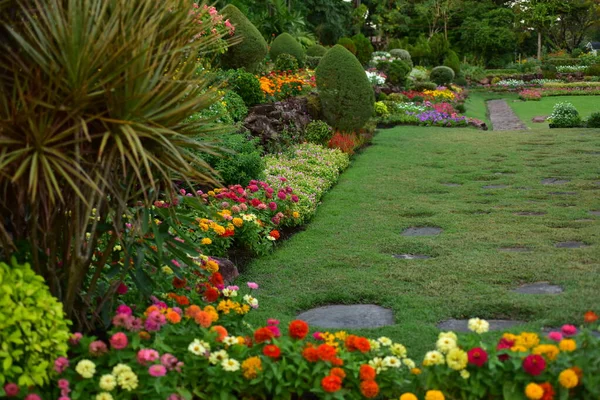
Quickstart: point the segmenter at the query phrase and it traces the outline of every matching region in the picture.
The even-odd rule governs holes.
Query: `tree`
[[[484,14],[481,18],[470,17],[461,25],[461,40],[463,48],[473,54],[475,58],[480,60],[487,65],[494,65],[501,66],[510,56],[514,49],[516,37],[513,27],[514,16],[511,10],[506,8],[498,8]]]

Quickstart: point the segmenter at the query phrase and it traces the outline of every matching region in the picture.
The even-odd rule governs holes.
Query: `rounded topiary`
[[[275,62],[275,71],[286,71],[295,72],[298,70],[299,66],[297,59],[292,54],[283,53],[278,56]]]
[[[321,101],[324,118],[332,127],[344,131],[355,131],[361,128],[374,115],[374,91],[361,64],[347,49],[340,45],[336,45],[323,57],[316,71],[316,81]]]
[[[300,67],[304,65],[306,55],[304,49],[300,43],[293,37],[288,33],[282,33],[272,42],[269,54],[270,54],[271,60],[275,61],[282,54],[289,54],[295,57]]]
[[[65,356],[68,349],[67,341],[70,337],[69,321],[65,319],[62,304],[52,296],[42,277],[35,274],[28,264],[18,264],[14,257],[9,264],[0,262],[0,342],[2,346],[0,353],[0,363],[3,367],[3,371],[0,375],[0,387],[7,383],[15,383],[21,386],[41,386],[49,382],[49,373],[53,370],[55,360],[61,356]]]
[[[454,71],[450,68],[446,66],[440,66],[433,68],[430,74],[430,80],[440,85],[446,85],[450,84],[453,80],[455,76]]]
[[[389,51],[389,52],[392,57],[405,61],[406,62],[410,60],[412,64],[412,59],[410,54],[407,50],[401,49],[393,49]]]
[[[261,88],[260,83],[254,74],[247,72],[242,69],[231,71],[228,79],[228,84],[230,88],[242,98],[247,107],[250,107],[265,101],[265,95]]]
[[[319,120],[310,122],[306,127],[305,132],[305,137],[307,141],[313,143],[317,144],[324,145],[330,140],[333,133],[332,129],[326,122]]]
[[[411,70],[411,67],[405,62],[401,60],[395,60],[389,64],[387,71],[387,81],[393,85],[402,86],[406,84],[407,77]]]
[[[600,128],[600,112],[596,112],[591,114],[587,121],[587,127],[592,128]]]
[[[352,41],[353,41],[356,48],[356,56],[359,61],[362,65],[366,65],[370,60],[372,54],[374,50],[373,46],[368,38],[362,34],[357,34],[352,37]]]
[[[312,57],[321,57],[325,55],[325,54],[328,50],[327,48],[321,45],[317,44],[310,46],[306,49],[306,55]]]
[[[450,68],[454,71],[455,75],[458,75],[460,71],[460,61],[458,55],[453,50],[449,50],[444,60],[443,65],[448,67]]]
[[[243,68],[250,72],[255,72],[260,64],[266,56],[268,50],[266,41],[258,30],[246,17],[238,8],[232,5],[226,5],[222,11],[222,15],[230,21],[236,27],[233,39],[240,41],[229,47],[226,52],[221,58],[221,62],[224,67],[234,69]]]
[[[305,63],[307,68],[312,69],[316,69],[322,57],[320,56],[308,56],[306,57],[306,61]]]
[[[338,40],[338,44],[344,47],[350,52],[354,55],[356,55],[357,50],[354,42],[351,38],[343,37]]]

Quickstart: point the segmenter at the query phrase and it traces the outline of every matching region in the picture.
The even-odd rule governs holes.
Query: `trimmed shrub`
[[[568,128],[577,127],[581,125],[581,118],[577,110],[572,104],[567,102],[555,104],[552,113],[548,119],[551,128]]]
[[[310,46],[306,49],[306,55],[312,57],[323,57],[328,50],[327,48],[321,45],[317,44]]]
[[[300,67],[303,67],[304,65],[306,55],[304,49],[300,43],[293,37],[288,33],[283,33],[278,36],[274,40],[271,45],[270,52],[269,52],[271,59],[275,61],[282,54],[290,54],[296,58]]]
[[[336,45],[323,57],[316,71],[316,80],[321,100],[324,118],[332,127],[345,131],[354,131],[360,129],[374,115],[374,94],[373,89],[360,63],[347,49],[340,45]]]
[[[350,52],[354,55],[356,55],[357,50],[356,46],[354,42],[351,38],[344,37],[339,39],[337,44],[338,44],[344,47]]]
[[[305,63],[306,67],[312,69],[316,69],[319,63],[322,58],[321,56],[307,56],[306,59]]]
[[[454,71],[455,75],[458,75],[460,71],[460,61],[458,55],[453,50],[449,50],[448,53],[444,59],[443,65],[448,67],[450,68]]]
[[[411,67],[405,62],[401,60],[395,60],[388,65],[387,75],[387,81],[393,85],[401,86],[405,86],[408,75],[411,71]]]
[[[595,64],[588,67],[587,68],[585,72],[585,75],[590,76],[600,76],[600,64]]]
[[[297,59],[292,54],[283,53],[278,56],[275,62],[275,71],[287,71],[296,72],[299,67]]]
[[[405,62],[412,68],[414,64],[413,65],[412,59],[410,54],[407,50],[401,49],[393,49],[391,50],[390,51],[390,55],[394,58],[399,59]]]
[[[56,298],[52,296],[42,277],[35,274],[28,264],[18,264],[14,257],[9,264],[0,262],[0,282],[2,286],[0,297],[0,342],[3,350],[0,354],[0,363],[3,367],[3,371],[0,375],[0,387],[7,383],[16,383],[20,386],[41,386],[49,383],[49,376],[54,367],[54,361],[60,356],[66,356],[68,348],[67,342],[71,335],[68,327],[69,321],[64,318],[63,306]]]
[[[359,61],[362,65],[366,65],[370,61],[372,53],[373,53],[374,49],[369,39],[362,34],[357,34],[352,37],[352,41],[354,42],[356,49],[356,56]]]
[[[440,66],[433,68],[430,74],[430,80],[440,85],[446,85],[450,84],[453,80],[455,76],[454,71],[450,68],[446,66]]]
[[[319,96],[317,92],[312,92],[306,96],[307,104],[307,109],[309,114],[313,120],[318,120],[322,119],[322,106],[321,101]]]
[[[412,89],[416,91],[430,90],[434,90],[436,89],[438,85],[436,83],[428,81],[418,81],[413,83],[413,87]]]
[[[203,157],[206,162],[218,172],[224,185],[240,184],[246,186],[250,180],[255,179],[259,180],[263,178],[265,165],[259,149],[259,138],[253,138],[248,139],[245,135],[233,133],[220,136],[218,146],[225,150],[229,150],[234,153],[225,152],[220,155],[204,155]]]
[[[247,107],[250,107],[265,101],[264,93],[261,89],[259,80],[252,73],[244,71],[243,68],[230,72],[228,82],[230,88],[242,98]]]
[[[600,112],[594,112],[596,113],[592,113],[587,121],[587,127],[592,128],[600,128]]]
[[[230,90],[231,91],[227,91],[223,99],[226,108],[233,122],[239,122],[243,120],[246,116],[248,112],[248,109],[245,104],[243,99],[240,95],[235,92]]]
[[[305,133],[305,138],[308,142],[322,145],[326,145],[330,139],[333,133],[332,128],[325,122],[320,120],[316,120],[309,123],[306,128]]]
[[[236,28],[233,38],[241,41],[228,48],[226,53],[221,57],[221,62],[224,67],[232,69],[243,68],[250,72],[255,72],[265,57],[268,50],[266,41],[258,30],[246,17],[238,8],[230,4],[224,7],[222,11],[223,16],[228,19]]]
[[[388,95],[387,100],[391,101],[392,102],[406,102],[409,100],[407,96],[401,93],[392,93]]]
[[[459,75],[454,79],[454,83],[459,86],[465,87],[469,84],[463,75]]]

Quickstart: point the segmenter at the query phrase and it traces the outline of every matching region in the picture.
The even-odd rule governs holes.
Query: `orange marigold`
[[[327,392],[332,393],[340,390],[342,386],[342,379],[338,376],[332,375],[328,375],[321,380],[321,385],[323,389]]]
[[[317,349],[311,344],[310,344],[303,350],[302,355],[307,361],[311,362],[315,362],[319,360],[319,355]]]
[[[217,332],[218,335],[216,340],[221,343],[228,334],[227,329],[222,326],[218,325],[211,327],[211,331],[216,332]]]
[[[321,360],[326,361],[332,361],[336,356],[336,348],[327,344],[322,344],[318,346],[317,350],[318,356]]]
[[[166,319],[171,323],[176,324],[180,322],[181,321],[181,317],[179,313],[176,312],[171,310],[172,311],[168,311],[166,315]]]
[[[330,375],[337,376],[343,379],[346,377],[346,374],[342,368],[335,367],[330,370]]]
[[[210,314],[204,311],[199,311],[195,314],[194,318],[195,322],[204,328],[206,328],[210,327],[212,323],[212,319]]]
[[[292,338],[301,339],[302,339],[307,335],[309,331],[309,327],[307,323],[301,320],[295,320],[289,323],[289,333]]]
[[[263,328],[258,328],[254,333],[254,341],[258,344],[271,340],[274,336],[273,332],[269,329],[265,327],[261,327]]]
[[[366,380],[362,382],[361,381],[360,388],[361,392],[365,398],[373,398],[377,396],[379,392],[379,387],[377,383],[373,380]]]
[[[364,381],[371,380],[375,380],[376,374],[376,372],[374,368],[367,364],[364,364],[360,366],[359,375],[360,379]]]

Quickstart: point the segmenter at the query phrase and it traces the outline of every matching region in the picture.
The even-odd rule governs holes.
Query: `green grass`
[[[600,305],[600,218],[588,214],[589,210],[600,210],[600,154],[600,129],[544,130],[532,132],[485,132],[469,129],[400,127],[382,131],[375,137],[374,144],[359,155],[335,188],[327,194],[314,219],[306,228],[283,243],[273,254],[254,261],[242,273],[242,280],[259,282],[260,308],[248,318],[254,324],[264,324],[267,318],[279,318],[284,325],[302,311],[317,306],[331,304],[375,303],[393,309],[396,325],[375,330],[361,330],[356,332],[371,337],[386,335],[409,346],[409,354],[418,359],[433,346],[438,333],[437,323],[449,318],[513,318],[529,322],[518,328],[534,329],[566,323],[579,323],[583,313]],[[546,280],[564,287],[564,294],[544,296],[516,294],[510,291],[521,284]],[[403,237],[400,232],[412,226],[439,226],[445,231],[437,237]],[[402,253],[423,253],[436,257],[428,260],[397,260],[392,255]],[[581,249],[558,249],[554,243],[571,240],[583,241],[591,246]],[[544,186],[539,181],[549,177],[564,177],[572,182],[559,186]],[[529,253],[499,252],[498,247],[527,246],[534,250]],[[482,186],[492,183],[510,185],[505,190],[483,190]],[[515,216],[520,211],[544,211],[544,216]],[[576,191],[576,196],[549,194],[559,192]],[[460,183],[461,187],[445,187],[444,182]]]
[[[579,112],[582,118],[586,119],[594,112],[600,112],[600,97],[596,96],[553,96],[549,97],[544,97],[539,101],[515,101],[507,100],[508,103],[520,119],[531,129],[548,129],[548,123],[531,123],[532,118],[536,116],[549,116],[552,112],[554,105],[560,102],[569,102],[573,104]]]
[[[490,130],[492,127],[487,110],[486,102],[489,100],[498,99],[506,99],[509,101],[519,98],[515,93],[499,93],[476,91],[472,91],[469,95],[465,104],[466,108],[465,116],[472,118],[476,118],[485,121]]]

